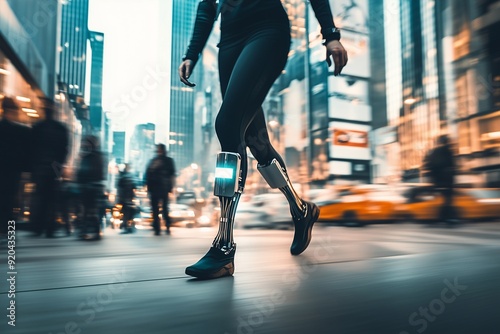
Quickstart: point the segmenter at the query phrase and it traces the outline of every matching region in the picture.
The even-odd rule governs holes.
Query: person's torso
[[[168,191],[168,184],[170,177],[174,175],[175,171],[174,172],[171,158],[164,156],[160,156],[153,159],[150,164],[148,168],[148,177],[147,184],[150,191]]]
[[[236,28],[243,30],[249,26],[249,25],[261,22],[275,22],[279,24],[284,23],[283,18],[286,18],[285,12],[280,0],[220,0],[221,30],[223,34],[228,33],[235,32]]]
[[[60,122],[50,120],[52,121],[42,121],[34,127],[35,160],[38,164],[47,162],[51,163],[55,161],[62,160],[65,149],[66,151],[67,133],[65,127]]]
[[[25,168],[28,163],[30,149],[29,145],[31,144],[30,139],[30,130],[28,127],[12,122],[3,119],[0,123],[0,161],[5,162],[0,165],[0,171],[19,171],[28,169]]]
[[[123,173],[120,177],[119,187],[118,192],[119,190],[119,197],[126,200],[131,199],[134,197],[135,182],[133,176],[129,173]]]
[[[101,182],[104,178],[103,167],[104,169],[103,163],[104,161],[101,152],[90,152],[82,157],[80,164],[79,171],[79,183],[94,182]]]

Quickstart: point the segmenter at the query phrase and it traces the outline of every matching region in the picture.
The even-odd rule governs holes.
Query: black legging
[[[222,151],[239,153],[241,157],[241,187],[245,184],[247,172],[247,160],[246,147],[248,146],[254,156],[260,164],[265,164],[275,158],[284,166],[283,160],[271,145],[268,135],[264,114],[261,106],[267,94],[275,81],[285,67],[290,47],[290,34],[288,21],[278,20],[274,22],[263,22],[260,26],[256,25],[245,33],[239,32],[237,39],[226,38],[230,42],[221,44],[219,52],[219,73],[223,102],[215,123],[215,127]]]

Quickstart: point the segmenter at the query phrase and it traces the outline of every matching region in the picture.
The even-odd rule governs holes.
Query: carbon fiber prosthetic
[[[230,251],[234,246],[234,239],[233,235],[235,214],[238,203],[243,190],[241,187],[232,197],[219,197],[221,206],[221,217],[219,223],[219,229],[217,234],[212,244],[213,247],[220,249],[224,251]]]
[[[257,168],[271,188],[275,189],[278,188],[285,196],[289,204],[291,214],[294,219],[301,219],[306,213],[307,207],[295,190],[285,170],[275,158],[269,164],[264,166],[259,164]]]
[[[234,241],[233,234],[235,214],[243,189],[241,182],[241,172],[240,165],[241,159],[239,154],[228,152],[220,152],[217,156],[214,190],[214,195],[219,197],[220,202],[221,214],[218,232],[212,244],[213,247],[220,249],[225,252],[229,252],[235,246]]]

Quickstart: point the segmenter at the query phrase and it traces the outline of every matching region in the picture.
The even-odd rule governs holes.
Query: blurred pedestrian
[[[117,203],[121,205],[122,209],[123,219],[121,226],[124,233],[130,233],[134,231],[135,227],[133,223],[133,220],[136,210],[134,203],[136,184],[134,177],[131,173],[131,167],[128,162],[120,173],[117,182]]]
[[[160,235],[161,228],[161,224],[159,216],[160,210],[160,202],[162,207],[162,216],[165,221],[166,227],[166,233],[170,235],[171,220],[169,216],[169,193],[172,192],[175,185],[175,178],[176,172],[174,160],[170,157],[167,156],[167,150],[165,144],[158,144],[156,147],[156,156],[149,163],[145,175],[145,180],[151,205],[153,216],[153,226],[155,235]]]
[[[438,138],[436,147],[428,153],[424,161],[424,169],[426,169],[434,188],[441,193],[443,201],[439,214],[439,220],[443,222],[452,222],[452,220],[457,218],[453,203],[453,198],[456,170],[456,165],[455,158],[448,135],[443,135]]]
[[[33,177],[36,185],[34,226],[36,235],[41,235],[45,232],[47,237],[54,237],[56,204],[59,183],[62,177],[63,167],[68,154],[69,133],[65,125],[55,119],[56,105],[51,99],[46,98],[42,98],[42,107],[45,118],[33,126]]]
[[[66,174],[66,172],[63,172],[63,175],[60,181],[58,189],[57,206],[57,210],[65,226],[66,235],[69,236],[71,235],[73,228],[71,218],[71,214],[76,214],[76,203],[75,188],[74,184]]]
[[[0,238],[5,239],[7,234],[8,226],[8,222],[14,219],[13,210],[19,190],[22,171],[30,171],[30,157],[31,129],[16,122],[20,109],[16,102],[10,97],[4,97],[1,104],[3,112],[0,122]]]
[[[77,171],[77,181],[80,191],[79,190],[83,213],[80,220],[80,237],[84,239],[90,239],[99,240],[101,237],[101,224],[102,212],[104,205],[104,180],[106,179],[105,168],[105,161],[103,153],[99,150],[99,141],[97,137],[89,135],[83,138],[81,146],[81,155],[80,164]],[[94,238],[88,234],[89,230],[94,233]]]
[[[263,110],[261,106],[274,82],[284,69],[289,54],[291,39],[290,22],[280,0],[250,0],[228,1],[202,0],[199,4],[191,41],[178,71],[181,82],[190,87],[194,86],[189,79],[209,36],[215,20],[221,13],[221,37],[219,45],[219,73],[223,102],[217,117],[215,125],[222,152],[217,155],[214,194],[219,197],[221,208],[221,216],[218,233],[209,251],[201,260],[186,269],[188,275],[203,278],[216,278],[233,274],[236,245],[233,240],[233,228],[235,212],[244,187],[247,174],[247,146],[258,161],[258,169],[271,187],[280,189],[289,202],[291,215],[294,221],[295,233],[291,248],[291,254],[297,255],[303,252],[309,244],[313,225],[320,214],[316,204],[304,201],[296,192],[288,176],[284,161],[270,143]],[[320,24],[326,50],[326,62],[331,65],[331,56],[335,64],[333,75],[339,75],[347,62],[347,54],[340,42],[340,32],[335,26],[328,0],[309,0]]]

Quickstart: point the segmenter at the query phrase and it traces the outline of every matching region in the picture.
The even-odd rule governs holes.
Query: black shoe
[[[298,218],[294,218],[295,232],[293,241],[290,250],[292,255],[298,255],[302,253],[308,246],[311,240],[312,235],[311,234],[313,225],[317,220],[319,216],[320,211],[318,207],[313,203],[304,201],[306,205],[307,210],[304,216]]]
[[[170,235],[171,233],[170,229],[167,229],[166,232],[167,235]]]
[[[225,252],[215,247],[211,247],[207,254],[203,257],[195,264],[186,268],[185,273],[188,275],[202,279],[213,279],[233,275],[234,271],[234,257],[236,248],[235,244],[229,251]]]

